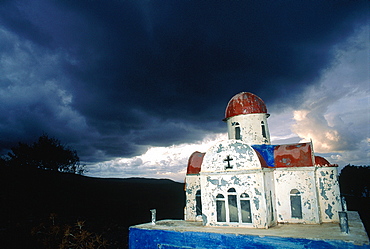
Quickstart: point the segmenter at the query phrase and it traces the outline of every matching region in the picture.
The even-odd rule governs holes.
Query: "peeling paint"
[[[282,145],[271,145],[267,122],[267,112],[256,113],[251,110],[258,110],[265,103],[248,99],[249,94],[240,94],[227,109],[226,120],[228,127],[229,140],[219,142],[204,153],[196,152],[189,160],[188,173],[186,179],[186,207],[185,216],[187,220],[201,219],[196,214],[196,192],[201,189],[203,224],[209,226],[223,226],[265,228],[275,225],[279,222],[286,223],[297,223],[318,224],[322,222],[333,222],[338,221],[338,212],[340,208],[340,194],[336,168],[331,165],[324,159],[314,155],[312,143],[301,143]],[[242,211],[252,217],[252,223],[242,222]],[[245,207],[248,202],[249,209],[242,210],[241,205]],[[294,198],[297,209],[292,209]],[[219,220],[216,216],[221,213],[223,218]],[[190,166],[196,170],[189,170]],[[239,218],[239,223],[234,221]],[[235,218],[236,212],[239,217]]]
[[[332,166],[327,167],[321,167],[316,169],[320,172],[325,172],[324,176],[320,173],[318,176],[318,185],[321,189],[319,197],[320,208],[322,215],[322,222],[339,222],[338,211],[342,210],[340,195],[339,185],[337,175],[337,168]],[[331,207],[330,213],[333,213],[330,216],[326,214],[328,205],[332,206]],[[325,193],[323,197],[321,194],[321,192]]]
[[[256,195],[261,195],[261,193],[256,187],[255,190]]]
[[[259,200],[256,196],[255,198],[254,196],[253,201],[257,210],[259,210],[259,204],[260,206]]]
[[[319,185],[321,192],[321,196],[326,200],[328,200],[328,197],[326,195],[326,191],[324,187],[324,185],[321,179],[320,178],[319,184],[321,185]]]
[[[308,209],[311,209],[311,204],[309,200],[305,202],[304,205],[307,206]]]
[[[259,144],[257,145],[252,145],[253,148],[259,152],[266,162],[268,167],[275,167],[275,163],[274,152],[275,145],[263,144]]]
[[[330,220],[333,216],[332,210],[332,206],[329,204],[328,203],[328,207],[325,211],[325,213],[329,216]]]
[[[247,115],[239,115],[231,117],[226,120],[228,128],[228,133],[229,139],[240,139],[241,141],[245,141],[251,144],[270,144],[270,132],[269,134],[267,119],[269,115],[265,113],[255,113]],[[240,125],[240,131],[236,132],[235,126],[232,125],[233,122],[238,122]],[[264,126],[265,134],[262,130]]]
[[[240,183],[240,179],[236,176],[234,176],[230,179],[233,180],[235,185],[239,185]]]
[[[225,119],[227,119],[234,116],[242,114],[263,113],[267,113],[267,109],[265,104],[262,99],[257,96],[257,95],[247,92],[241,92],[233,97],[229,102],[226,109],[225,115]]]
[[[208,222],[207,216],[203,214],[202,215],[202,219],[204,227]]]
[[[205,153],[202,153],[197,151],[193,153],[192,154],[188,161],[187,174],[199,174],[200,170],[201,170],[201,166]]]
[[[221,179],[221,184],[219,185],[223,186],[227,186],[228,184],[228,182],[223,179]]]
[[[211,179],[209,176],[207,179],[207,181],[214,185],[219,185],[219,180],[215,179]]]
[[[274,148],[275,167],[287,167],[291,166],[298,167],[305,167],[314,165],[313,160],[313,151],[310,143],[297,143],[299,144],[277,145]]]
[[[221,144],[219,144],[217,151],[217,153],[220,153],[223,149],[223,145]]]

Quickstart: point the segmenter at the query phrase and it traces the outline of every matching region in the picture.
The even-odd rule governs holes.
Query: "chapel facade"
[[[337,165],[332,165],[325,159],[314,154],[312,142],[278,145],[271,144],[267,120],[269,116],[265,103],[256,95],[244,91],[234,96],[229,102],[226,108],[224,120],[227,124],[228,140],[222,141],[209,148],[207,152],[194,152],[189,158],[186,177],[186,196],[185,221],[202,221],[204,226],[228,226],[235,227],[268,228],[280,223],[295,223],[318,224],[325,222],[339,222],[338,211],[342,210],[338,180]]]

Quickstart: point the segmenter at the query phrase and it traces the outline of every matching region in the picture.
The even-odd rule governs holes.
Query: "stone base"
[[[165,220],[159,221],[154,225],[150,223],[143,224],[130,227],[129,238],[129,249],[148,249],[159,248],[164,249],[213,248],[223,248],[227,249],[248,248],[279,248],[283,249],[290,248],[370,248],[369,239],[359,216],[357,212],[348,211],[349,229],[349,234],[342,233],[338,224],[330,223],[324,223],[320,225],[294,224],[280,224],[274,227],[267,229],[216,227],[206,227],[202,226],[201,222],[189,222],[181,220]]]

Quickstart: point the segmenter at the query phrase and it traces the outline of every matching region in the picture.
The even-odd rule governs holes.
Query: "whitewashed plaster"
[[[268,224],[268,219],[265,211],[269,208],[266,202],[265,193],[264,177],[263,170],[259,169],[260,170],[255,170],[239,172],[228,172],[223,174],[207,172],[204,173],[200,172],[201,178],[203,213],[203,224],[207,226],[226,226],[263,228],[267,228],[270,224]],[[252,217],[252,223],[230,222],[217,222],[216,203],[216,196],[221,193],[227,201],[228,191],[231,187],[236,190],[238,201],[239,202],[241,194],[245,193],[249,195]]]
[[[340,191],[338,179],[338,173],[336,167],[318,167],[316,171],[317,181],[318,195],[318,199],[320,207],[321,218],[322,222],[339,222],[338,211],[342,211],[342,208],[340,196]]]
[[[275,203],[276,195],[275,195],[274,174],[274,170],[270,168],[268,169],[266,168],[262,170],[264,174],[265,196],[267,207],[266,211],[267,223],[269,227],[277,224],[276,210]]]
[[[322,222],[339,222],[338,211],[341,211],[340,193],[337,175],[337,167],[320,167],[314,166],[306,167],[262,168],[256,152],[245,141],[235,140],[227,140],[219,143],[210,148],[205,155],[199,175],[186,175],[186,197],[185,220],[202,220],[205,226],[235,226],[261,228],[266,228],[281,223],[297,223],[318,224]],[[241,193],[249,194],[252,214],[252,223],[232,222],[217,222],[216,199],[217,194],[222,194],[225,198],[225,205],[229,188],[235,188],[239,204]],[[291,206],[291,192],[294,189],[298,190],[301,200],[302,218],[292,217]],[[195,193],[201,188],[203,213],[202,218],[196,215],[196,202]],[[230,163],[231,169],[224,168]],[[225,161],[227,157],[234,160]]]
[[[264,180],[265,176],[258,157],[255,151],[248,144],[243,141],[237,140],[227,140],[219,143],[210,148],[206,153],[203,160],[202,168],[200,173],[202,194],[203,216],[203,223],[208,226],[240,226],[262,228],[268,227],[271,222],[267,216],[266,210],[271,210],[266,201],[266,192]],[[237,198],[239,203],[241,194],[245,193],[249,195],[251,207],[252,219],[252,223],[232,222],[217,222],[216,203],[216,196],[221,193],[225,198],[227,207],[227,202],[228,190],[233,187],[236,191]],[[226,161],[227,157],[233,160]],[[232,167],[228,170],[226,166]],[[272,186],[266,185],[270,188]]]
[[[190,221],[192,221],[201,220],[201,216],[197,218],[196,211],[196,192],[201,189],[200,182],[200,176],[198,175],[187,175],[186,178],[186,183],[185,192],[186,198],[185,215],[184,219]]]
[[[318,206],[315,173],[315,167],[291,167],[287,168],[275,168],[274,175],[276,202],[277,219],[279,223],[301,223],[316,224],[320,223],[319,207]],[[290,196],[290,194],[293,189],[297,189],[300,193],[301,198],[302,218],[292,218]]]
[[[263,168],[256,152],[250,145],[270,144],[270,135],[267,122],[268,114],[264,113],[250,114],[232,116],[226,120],[228,128],[229,140],[222,141],[212,147],[205,153],[199,175],[186,175],[186,197],[185,220],[197,220],[201,219],[196,214],[196,192],[201,188],[202,218],[204,226],[227,226],[238,227],[267,228],[280,223],[297,223],[318,224],[322,222],[339,222],[338,211],[342,211],[336,167],[321,167],[317,165],[308,165],[304,167],[292,164],[291,167]],[[228,195],[237,200],[239,222],[230,222],[228,202]],[[226,222],[217,222],[217,194],[222,194],[225,205]],[[251,215],[251,221],[241,221],[241,194],[245,203],[246,198],[250,201]],[[301,155],[294,155],[295,150],[287,151],[287,155],[297,158]],[[236,127],[240,127],[240,137],[236,139]],[[316,161],[312,152],[312,162]],[[228,192],[232,187],[236,192]],[[261,125],[262,121],[264,125],[264,133]],[[234,206],[229,210],[237,210]],[[271,158],[277,155],[271,153]],[[249,213],[244,210],[243,214]]]
[[[256,153],[253,148],[243,141],[237,140],[225,140],[211,147],[206,153],[204,157],[202,165],[201,172],[218,172],[235,171],[255,169],[260,169],[261,165],[258,157]],[[230,169],[224,168],[229,165],[233,168]],[[229,162],[224,160],[228,159],[227,158],[231,159]]]
[[[235,139],[235,126],[239,126],[241,131],[240,133],[241,137],[240,141],[241,140],[250,144],[269,144],[271,143],[270,139],[270,135],[268,127],[267,119],[269,115],[264,113],[259,114],[237,115],[227,119],[228,135],[228,139]],[[262,131],[261,122],[263,122],[265,127],[266,137],[262,136]]]

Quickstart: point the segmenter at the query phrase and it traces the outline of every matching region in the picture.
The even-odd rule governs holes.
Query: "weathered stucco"
[[[262,100],[253,94],[247,93],[239,93],[229,103],[226,112],[229,140],[220,142],[212,147],[205,153],[194,152],[189,160],[186,182],[186,199],[185,220],[203,220],[203,224],[207,226],[220,226],[266,228],[282,223],[319,224],[323,222],[339,222],[338,211],[342,211],[337,174],[337,168],[322,158],[315,157],[312,142],[280,145],[271,145],[267,120],[269,116]],[[197,215],[197,202],[199,208],[200,198],[202,206],[202,216]],[[196,197],[197,190],[201,190],[201,198]]]
[[[260,113],[261,114],[256,114],[240,115],[232,117],[227,120],[228,136],[229,139],[235,139],[235,127],[240,127],[240,140],[241,140],[250,144],[271,144],[267,120],[268,114]],[[262,130],[261,122],[263,122],[265,131],[265,136],[263,135]]]
[[[318,192],[318,198],[320,209],[322,222],[339,222],[338,211],[342,211],[342,208],[340,196],[340,191],[338,179],[338,173],[336,167],[318,167],[316,171]]]
[[[240,226],[262,228],[270,226],[273,222],[271,218],[270,211],[265,210],[272,210],[271,205],[271,201],[267,202],[266,193],[270,193],[271,189],[271,185],[265,185],[265,171],[271,176],[270,169],[263,169],[259,158],[254,149],[244,142],[239,140],[227,140],[219,143],[210,148],[206,153],[203,160],[202,168],[200,173],[202,193],[203,217],[203,221],[206,226]],[[238,208],[238,221],[229,221],[229,215],[230,211],[229,207],[228,198],[230,189],[236,190],[230,195],[235,195]],[[249,201],[251,214],[251,222],[242,222],[240,206],[242,193],[249,197],[245,200]],[[216,195],[223,195],[225,202],[226,222],[217,222],[216,201]]]
[[[255,169],[260,169],[261,165],[260,161],[256,153],[253,148],[246,143],[242,141],[238,140],[227,140],[219,143],[211,147],[206,153],[204,157],[201,172],[218,172],[235,171]]]
[[[267,223],[269,227],[277,224],[276,207],[275,201],[276,197],[275,191],[274,176],[274,170],[272,169],[263,169],[264,177],[265,193],[264,193],[266,201],[266,207],[267,207],[266,211]]]
[[[187,199],[185,213],[186,220],[202,220],[206,226],[236,226],[262,228],[273,226],[279,223],[297,223],[318,224],[322,222],[339,222],[338,211],[342,211],[336,167],[319,167],[315,166],[303,167],[263,168],[257,153],[252,147],[243,141],[237,140],[227,140],[219,143],[210,148],[204,156],[200,173],[187,175],[186,182],[186,195]],[[216,195],[221,194],[225,197],[226,217],[228,213],[228,191],[231,187],[235,189],[238,206],[240,204],[240,195],[244,193],[248,194],[251,207],[252,219],[251,223],[240,222],[240,213],[238,222],[217,222],[216,203]],[[196,215],[196,200],[195,195],[197,190],[201,190],[202,216]],[[293,198],[299,207],[299,211],[294,211]]]
[[[185,192],[186,198],[185,215],[184,219],[190,221],[192,221],[201,220],[201,216],[197,218],[196,211],[196,191],[201,190],[200,183],[200,179],[199,175],[187,175],[186,179]]]
[[[278,222],[283,223],[302,223],[315,224],[320,223],[320,218],[317,198],[317,194],[315,176],[315,167],[298,167],[296,168],[279,168],[274,170],[274,176],[276,199],[276,209]],[[298,190],[301,198],[302,218],[296,218],[292,217],[291,202],[291,191],[295,189]]]
[[[272,248],[369,248],[369,240],[359,217],[353,220],[355,213],[347,212],[349,219],[350,233],[342,233],[339,224],[331,224],[339,222],[338,212],[342,210],[336,167],[323,158],[315,157],[312,142],[281,145],[270,145],[270,137],[267,121],[268,116],[266,107],[261,99],[254,94],[242,92],[233,97],[227,107],[225,117],[228,127],[229,140],[220,142],[209,149],[206,153],[196,152],[190,155],[186,178],[186,194],[185,221],[165,221],[137,226],[130,228],[130,248]],[[269,229],[241,229],[239,228],[271,228]]]
[[[263,180],[263,169],[258,170],[253,170],[247,173],[237,172],[228,172],[228,174],[210,173],[201,173],[201,183],[203,191],[202,192],[203,214],[203,221],[205,226],[237,226],[246,227],[265,228],[269,225],[265,210],[270,209],[266,202],[264,181]],[[229,189],[235,188],[238,201],[240,201],[240,195],[244,193],[248,194],[250,202],[252,218],[252,223],[232,222],[228,221],[224,222],[217,222],[216,205],[216,195],[221,194],[227,199]],[[226,215],[228,214],[229,210],[226,202]],[[239,214],[239,220],[240,218],[240,212]]]

